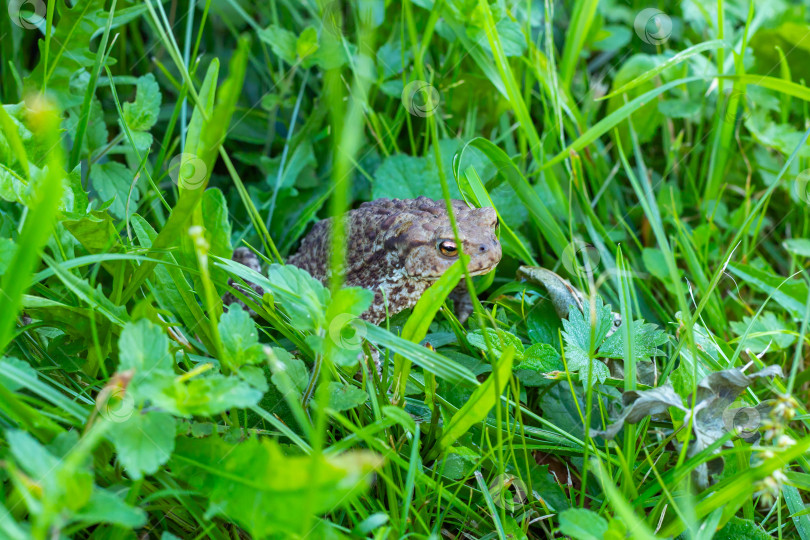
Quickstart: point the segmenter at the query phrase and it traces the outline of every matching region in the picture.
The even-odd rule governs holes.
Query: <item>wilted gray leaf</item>
[[[591,430],[592,437],[602,436],[608,439],[613,439],[626,423],[637,423],[647,416],[651,416],[665,412],[670,407],[676,407],[682,410],[688,410],[683,407],[681,398],[675,392],[671,384],[668,382],[659,387],[644,391],[629,391],[622,394],[624,408],[620,417],[604,431]]]
[[[741,393],[757,379],[765,377],[783,376],[780,366],[768,366],[760,371],[747,375],[738,368],[734,368],[712,373],[698,383],[692,427],[695,439],[690,445],[689,453],[690,457],[700,452],[732,430],[746,440],[752,440],[750,434],[757,430],[762,413],[759,408],[731,408],[731,404],[739,397]],[[591,430],[592,437],[602,436],[608,439],[614,438],[626,423],[638,423],[645,417],[665,412],[670,407],[675,407],[685,412],[684,424],[688,424],[692,409],[685,405],[668,380],[663,386],[643,391],[631,391],[623,393],[622,398],[624,410],[616,422],[603,431]],[[700,488],[707,487],[710,475],[722,472],[723,460],[719,458],[700,465],[694,471],[695,480]],[[739,410],[752,411],[753,421],[748,421],[749,425],[744,426],[745,430],[741,433],[736,417]],[[685,401],[686,405],[691,404],[691,395]]]

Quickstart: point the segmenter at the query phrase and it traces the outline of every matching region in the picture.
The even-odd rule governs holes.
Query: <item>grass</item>
[[[561,538],[810,538],[807,388],[810,231],[809,71],[810,7],[806,2],[701,2],[414,0],[240,2],[236,0],[34,0],[0,17],[0,457],[0,537],[7,538]],[[356,321],[372,300],[369,291],[343,287],[338,274],[325,286],[284,262],[313,223],[379,197],[412,198],[420,195],[496,208],[504,257],[494,274],[472,278],[459,262],[412,308],[374,327]],[[256,282],[267,294],[238,293],[259,316],[220,305],[230,280]],[[447,296],[462,279],[475,294],[474,315],[461,325]],[[261,275],[228,260],[237,246],[249,245],[266,259]],[[342,231],[332,236],[331,266],[340,266],[348,242]],[[357,357],[382,360],[382,376]]]

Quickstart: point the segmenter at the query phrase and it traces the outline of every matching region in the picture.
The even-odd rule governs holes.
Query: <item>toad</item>
[[[378,324],[384,320],[387,312],[389,316],[414,306],[423,293],[458,259],[459,252],[449,220],[445,200],[433,200],[423,196],[415,199],[380,199],[365,203],[346,214],[347,251],[345,273],[345,285],[367,288],[375,293],[372,305],[361,317],[368,322]],[[462,200],[452,200],[452,207],[457,223],[462,252],[470,257],[468,269],[472,276],[489,273],[501,261],[502,251],[496,234],[497,216],[493,207],[471,208]],[[305,270],[325,285],[330,278],[329,255],[331,218],[317,223],[303,240],[298,251],[286,262]],[[463,324],[473,309],[463,281],[450,296],[455,302],[457,316]],[[234,260],[255,268],[258,262],[254,254],[245,248],[238,248],[234,254]]]

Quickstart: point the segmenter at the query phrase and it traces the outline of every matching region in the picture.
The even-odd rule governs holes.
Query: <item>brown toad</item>
[[[362,287],[375,292],[374,302],[361,318],[377,325],[385,319],[387,302],[388,314],[393,315],[414,305],[428,287],[437,280],[458,259],[458,251],[444,201],[420,197],[416,199],[381,199],[364,203],[358,208],[347,213],[347,256],[345,274],[345,285]],[[457,223],[463,252],[471,257],[468,268],[472,275],[488,274],[499,262],[503,251],[495,234],[497,215],[493,208],[470,209],[462,200],[452,200],[452,207]],[[317,223],[303,240],[299,250],[286,261],[308,272],[325,285],[330,277],[329,256],[331,218]],[[463,322],[473,309],[463,281],[452,294],[458,318]],[[249,265],[255,257],[249,252],[238,249],[233,258]]]

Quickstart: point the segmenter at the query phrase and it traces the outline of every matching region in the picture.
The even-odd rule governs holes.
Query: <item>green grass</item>
[[[810,210],[810,3],[704,2],[414,0],[408,1],[36,0],[0,13],[0,506],[0,538],[575,538],[810,538],[808,368]],[[369,291],[343,287],[338,276],[325,286],[284,263],[315,220],[341,214],[369,199],[420,195],[496,208],[504,257],[494,274],[473,278],[459,263],[412,308],[375,327],[355,322],[372,300]],[[229,278],[262,284],[266,296],[241,295],[260,317],[221,309]],[[446,296],[463,280],[476,292],[475,313],[462,326]],[[552,273],[518,269],[524,265],[552,270],[581,292],[582,308],[560,318],[551,302],[575,298]],[[262,275],[228,261],[237,246],[250,245],[266,259]],[[347,241],[342,233],[332,235],[332,267],[340,266]],[[382,377],[357,355],[382,359]]]

